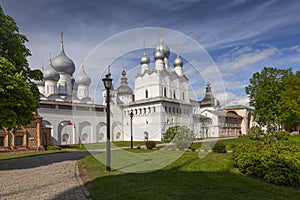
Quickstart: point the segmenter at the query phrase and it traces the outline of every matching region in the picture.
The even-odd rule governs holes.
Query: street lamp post
[[[109,65],[108,73],[107,73],[105,78],[102,79],[103,82],[106,90],[106,104],[107,108],[106,110],[107,132],[106,149],[106,171],[111,171],[110,164],[111,157],[110,156],[111,151],[110,144],[110,90],[112,87],[112,80],[114,79],[111,79],[110,67]]]
[[[131,149],[133,149],[133,130],[132,126],[133,122],[133,115],[134,115],[132,110],[130,114],[131,126]]]

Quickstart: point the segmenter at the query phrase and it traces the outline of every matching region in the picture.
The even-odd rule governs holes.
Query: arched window
[[[155,107],[153,107],[153,113],[157,112],[155,111]]]
[[[63,134],[62,139],[62,140],[66,145],[69,141],[69,134],[65,134],[67,133]]]
[[[81,137],[82,142],[87,142],[88,140],[88,134],[86,133],[84,133]]]
[[[145,93],[145,98],[148,98],[148,90],[146,88]]]
[[[116,139],[120,139],[121,135],[121,133],[119,131],[116,135]]]
[[[144,138],[146,142],[149,138],[149,136],[148,132],[145,131],[144,134]]]
[[[152,108],[148,107],[148,113],[151,113],[151,109]]]
[[[144,114],[146,114],[146,108],[142,109],[144,110]]]
[[[165,86],[164,88],[164,92],[163,90],[164,95],[162,96],[167,97],[167,91]]]
[[[99,141],[103,140],[104,138],[104,133],[100,133],[99,136]]]

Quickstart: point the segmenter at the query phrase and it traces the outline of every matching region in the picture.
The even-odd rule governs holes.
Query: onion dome
[[[86,85],[90,85],[91,83],[91,79],[86,73],[84,69],[84,66],[82,66],[82,69],[80,73],[77,77],[76,80],[76,84],[81,85],[79,84]]]
[[[42,86],[45,85],[44,81],[40,80],[32,80],[33,83],[38,86]]]
[[[34,80],[33,78],[32,82],[36,85],[38,86],[42,86],[45,85],[44,80]],[[44,73],[44,66],[42,66],[42,70],[41,71],[43,75]]]
[[[159,50],[155,50],[154,55],[155,60],[159,59],[163,59],[164,57],[164,55],[162,51],[158,49]]]
[[[140,62],[141,66],[143,64],[150,64],[150,58],[145,55],[144,54],[141,58]]]
[[[126,74],[125,70],[122,71],[121,85],[118,87],[117,92],[118,90],[118,94],[133,94],[133,91],[132,90],[128,85]]]
[[[58,81],[60,77],[57,71],[53,68],[51,64],[50,65],[50,66],[45,69],[44,72],[44,80],[51,80]]]
[[[164,57],[169,58],[170,54],[170,50],[166,44],[162,41],[162,38],[160,42],[155,48],[154,54],[157,50],[159,50],[163,53]]]
[[[144,54],[141,58],[140,63],[141,65],[145,64],[149,65],[150,63],[150,58],[146,56],[146,50],[145,39],[144,41]]]
[[[71,75],[73,74],[75,70],[75,66],[72,60],[68,57],[66,55],[64,51],[62,35],[63,35],[61,32],[61,49],[60,54],[52,59],[52,65],[54,69],[58,72],[66,73],[67,74]]]
[[[174,68],[179,66],[180,67],[184,66],[183,65],[183,60],[178,56],[177,56],[174,61],[173,64]]]

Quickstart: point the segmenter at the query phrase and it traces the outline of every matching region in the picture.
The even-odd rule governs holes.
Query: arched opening
[[[103,141],[104,139],[104,133],[99,133],[98,140],[99,141]]]
[[[102,122],[101,122],[97,124],[96,129],[96,134],[97,132],[96,137],[96,142],[102,142],[106,140],[106,123]]]
[[[93,142],[92,139],[93,141],[92,132],[92,127],[90,122],[86,121],[79,123],[79,130],[78,135],[79,143],[82,142],[84,143]]]
[[[84,143],[88,142],[88,134],[87,133],[83,133],[81,137],[82,142]]]
[[[119,131],[116,135],[116,139],[118,140],[119,138],[120,140],[121,134]]]
[[[144,135],[144,140],[147,141],[148,141],[149,137],[148,131],[147,133],[145,130]]]
[[[62,143],[65,144],[65,145],[70,143],[70,140],[69,142],[70,138],[69,134],[65,133],[62,135]]]

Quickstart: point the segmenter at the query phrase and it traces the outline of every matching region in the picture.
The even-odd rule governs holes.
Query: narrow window
[[[183,100],[185,100],[185,96],[183,91]]]
[[[164,89],[164,97],[167,97],[167,91],[165,86]]]
[[[176,91],[174,89],[173,98],[176,99]]]
[[[148,90],[146,88],[145,93],[145,98],[148,98]]]

